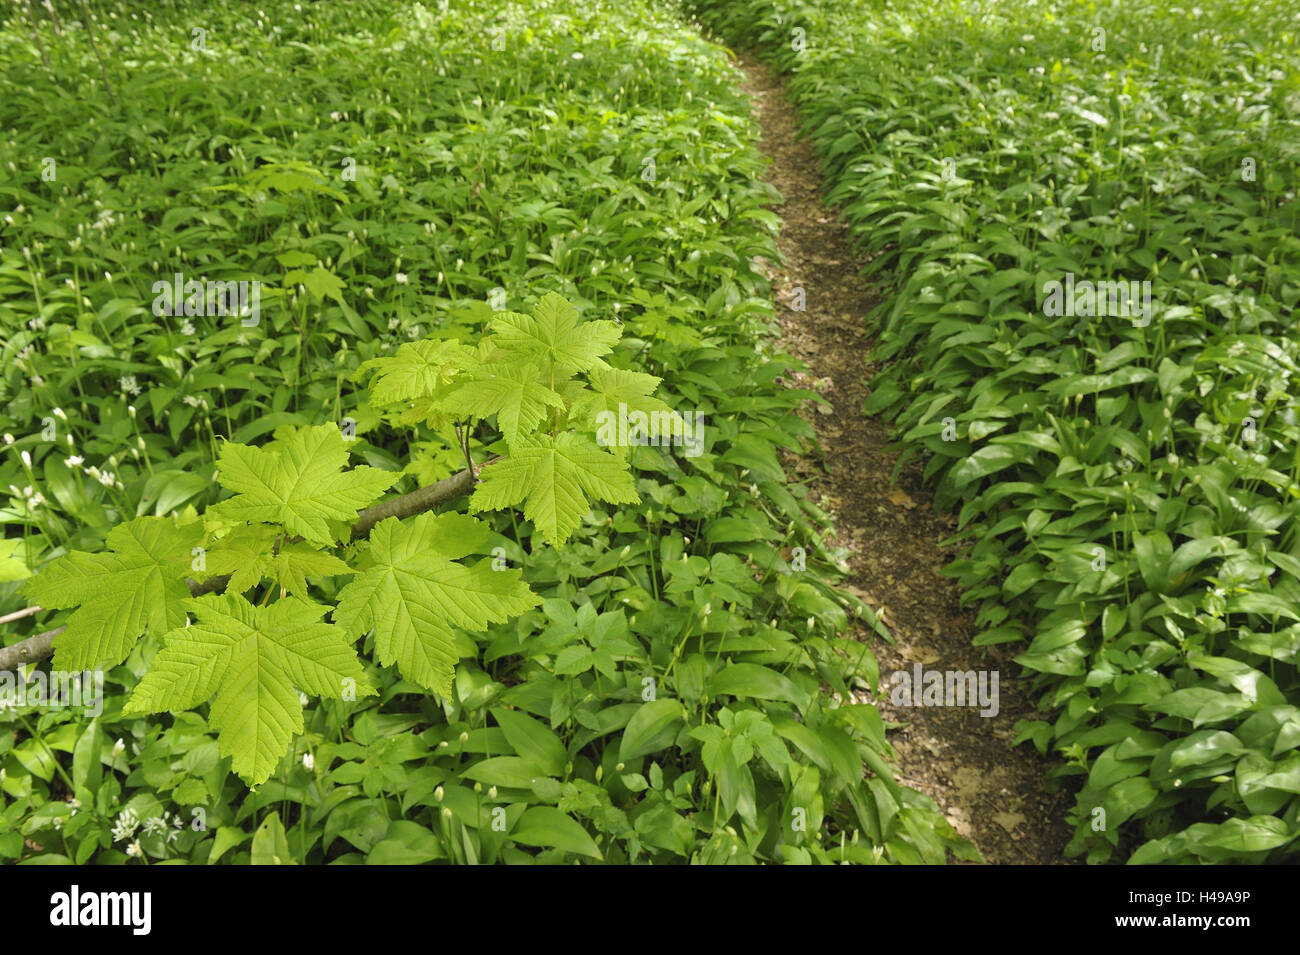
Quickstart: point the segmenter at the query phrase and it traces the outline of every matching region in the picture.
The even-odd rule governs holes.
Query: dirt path
[[[885,719],[906,725],[890,735],[902,771],[900,781],[932,797],[958,831],[971,840],[989,863],[1059,864],[1070,832],[1062,817],[1069,801],[1064,793],[1050,794],[1044,778],[1051,765],[1027,746],[1011,747],[1016,720],[1036,716],[1032,700],[1013,679],[1020,671],[1006,647],[972,648],[973,621],[958,605],[959,589],[939,569],[956,555],[940,546],[956,529],[953,515],[935,513],[917,467],[906,467],[895,486],[890,479],[896,456],[887,453],[888,427],[860,413],[875,367],[865,361],[871,346],[862,319],[880,297],[859,273],[864,261],[853,252],[846,226],[822,201],[823,186],[818,163],[808,142],[798,139],[798,120],[774,72],[749,56],[740,57],[762,129],[761,148],[774,161],[767,176],[786,201],[774,210],[785,220],[779,245],[784,265],[771,267],[786,348],[809,365],[811,383],[835,406],[831,414],[812,414],[824,451],[827,474],[810,461],[799,476],[810,480],[822,506],[835,516],[838,540],[829,543],[851,551],[849,588],[881,613],[897,644],[891,647],[879,638],[872,640],[886,692],[875,701]],[[999,670],[999,712],[982,718],[977,708],[956,706],[900,707],[888,701],[889,675],[899,670],[911,671],[916,662],[926,670]],[[795,288],[805,289],[806,311],[790,310]]]

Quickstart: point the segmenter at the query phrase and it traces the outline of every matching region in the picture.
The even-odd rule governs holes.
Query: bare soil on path
[[[785,199],[775,210],[784,222],[778,245],[783,261],[767,265],[776,293],[785,349],[809,365],[798,386],[814,388],[833,404],[833,410],[808,408],[823,450],[824,460],[790,461],[796,479],[809,482],[818,504],[834,516],[837,538],[827,544],[849,549],[851,574],[845,585],[876,610],[897,642],[892,647],[859,623],[857,637],[871,642],[880,665],[882,691],[874,701],[887,721],[903,725],[889,735],[901,769],[899,781],[933,798],[959,833],[973,842],[987,862],[998,864],[1059,864],[1071,831],[1063,818],[1071,800],[1065,792],[1052,792],[1046,776],[1052,765],[1028,745],[1012,746],[1014,724],[1021,718],[1042,718],[1018,676],[1010,647],[975,648],[973,617],[959,606],[959,588],[939,570],[957,554],[942,544],[956,529],[955,515],[935,513],[918,464],[904,468],[895,484],[891,478],[897,456],[889,450],[889,427],[861,413],[876,367],[869,362],[873,344],[863,320],[880,296],[860,273],[866,261],[854,251],[845,223],[823,203],[823,184],[818,162],[775,72],[752,57],[741,55],[740,62],[762,131],[760,149],[773,160],[767,177]],[[999,708],[996,716],[981,717],[978,706],[901,707],[890,704],[890,675],[918,663],[926,670],[999,671]],[[805,290],[805,311],[791,310],[796,288]]]

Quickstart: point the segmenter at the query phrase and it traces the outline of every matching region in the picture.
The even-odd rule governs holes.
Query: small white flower
[[[66,422],[67,418],[66,414],[61,408],[55,407],[52,412],[54,416]]]
[[[129,845],[125,851],[126,855],[139,858],[142,857],[142,849],[138,840],[136,840]]]
[[[132,395],[139,395],[140,389],[134,375],[124,375],[119,378],[119,383],[121,390],[125,393],[129,393]]]
[[[26,469],[30,470],[32,463],[30,453],[26,450],[21,450],[20,456]]]
[[[143,834],[150,835],[165,831],[167,827],[167,823],[165,817],[152,817],[144,822],[142,829]]]
[[[105,471],[100,475],[98,479],[101,484],[106,487],[113,487],[116,482],[116,477],[113,472]]]
[[[4,443],[7,445],[11,445],[14,443],[15,439],[13,435],[9,433],[5,433],[3,436]]]
[[[584,59],[584,54],[580,52],[574,52],[570,57],[575,60],[579,60],[579,61]]]
[[[115,743],[112,750],[112,755],[114,759],[123,754],[125,750],[125,741],[120,737]],[[92,471],[97,469],[91,468]]]
[[[399,272],[395,276],[395,283],[403,285],[408,283],[408,277],[405,273]]]
[[[195,334],[195,327],[191,321],[187,320],[182,323],[181,330],[182,334],[190,336]]]
[[[315,762],[314,761],[314,755],[309,752],[303,754],[302,761],[303,767],[309,772],[314,771]]]
[[[111,834],[114,842],[121,842],[130,839],[139,825],[138,815],[133,809],[127,808],[118,815]]]

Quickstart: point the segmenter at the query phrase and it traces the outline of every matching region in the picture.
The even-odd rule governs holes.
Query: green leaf
[[[680,723],[684,720],[685,711],[681,702],[675,699],[660,699],[642,703],[626,724],[620,743],[619,760],[625,763],[665,748],[676,738]]]
[[[290,533],[324,546],[335,543],[326,520],[354,522],[358,511],[373,502],[399,478],[398,474],[364,466],[343,471],[349,456],[341,433],[336,425],[330,424],[295,430],[287,437],[260,448],[228,443],[220,451],[218,481],[236,495],[210,508],[209,512],[235,521],[279,523]]]
[[[27,550],[26,543],[22,537],[6,539],[0,539],[0,584],[22,580],[31,576],[25,557]]]
[[[1144,582],[1152,591],[1159,593],[1164,590],[1170,568],[1173,550],[1169,537],[1163,531],[1155,531],[1149,534],[1135,534],[1133,540],[1134,548],[1138,558],[1138,566]]]
[[[358,638],[373,628],[379,660],[386,666],[397,665],[404,676],[450,700],[454,668],[459,658],[455,629],[484,632],[491,623],[502,623],[540,604],[540,599],[527,588],[518,569],[495,570],[487,560],[471,567],[455,563],[452,557],[464,556],[462,534],[467,523],[480,524],[463,515],[436,515],[425,512],[406,525],[391,516],[374,527],[361,573],[341,591],[334,620]]]
[[[185,578],[190,569],[193,548],[201,541],[203,530],[199,523],[178,528],[170,518],[140,517],[112,529],[106,538],[110,553],[94,554],[75,551],[53,561],[22,587],[25,594],[45,609],[64,608],[80,605],[68,620],[67,630],[56,639],[54,665],[57,669],[80,670],[112,667],[126,659],[141,634],[147,630],[161,633],[184,623],[184,602],[191,596]]]
[[[270,525],[248,525],[234,530],[211,548],[206,555],[208,573],[216,575],[230,574],[227,593],[243,593],[266,578],[270,578],[290,593],[305,599],[308,595],[306,577],[350,575],[356,572],[339,558],[316,549],[304,541],[280,542],[278,552],[275,544],[282,533]]]
[[[565,542],[590,509],[587,496],[611,503],[640,503],[626,464],[598,446],[589,437],[566,432],[556,437],[543,436],[512,451],[509,457],[486,468],[471,502],[471,513],[507,508],[525,502],[524,517],[533,522],[546,541],[554,545]]]
[[[239,595],[211,595],[185,602],[198,619],[192,626],[173,629],[123,711],[127,714],[190,709],[215,696],[210,715],[211,724],[218,729],[222,755],[232,756],[234,770],[254,786],[266,780],[284,755],[293,736],[303,731],[302,708],[294,687],[307,693],[341,700],[351,690],[358,695],[375,694],[342,628],[321,621],[328,608],[292,596],[263,608],[254,606]]]
[[[1110,787],[1103,800],[1103,805],[1106,811],[1106,821],[1108,826],[1117,826],[1151,803],[1160,793],[1144,775],[1124,780]]]
[[[807,709],[809,702],[808,695],[786,676],[770,668],[750,663],[731,663],[714,673],[708,680],[707,692],[712,699],[724,694],[744,698],[778,700],[794,704],[802,710]]]
[[[551,368],[566,377],[595,368],[607,367],[601,356],[608,354],[621,337],[622,331],[616,323],[609,321],[582,322],[576,309],[561,296],[553,292],[545,295],[533,309],[531,316],[510,312],[499,313],[492,323],[495,343],[506,351],[513,361],[542,360]]]
[[[1017,448],[1004,445],[989,445],[976,451],[953,467],[949,473],[949,478],[957,488],[973,481],[1004,469],[1028,458],[1032,452],[1024,447]]]
[[[1212,834],[1200,840],[1206,846],[1222,848],[1238,852],[1255,852],[1268,850],[1284,845],[1294,839],[1298,832],[1288,831],[1287,823],[1282,819],[1272,816],[1258,815],[1246,819],[1234,818],[1227,820],[1213,829]]]
[[[604,411],[617,416],[623,408],[627,413],[640,412],[649,415],[670,414],[679,433],[682,427],[681,419],[661,400],[650,396],[663,379],[648,374],[619,368],[605,368],[589,371],[588,378],[592,390],[584,393],[575,403],[570,413],[572,419],[595,423],[597,415]]]
[[[74,789],[85,788],[92,792],[97,792],[102,779],[103,769],[101,756],[103,732],[97,718],[92,720],[78,738],[73,755],[73,771],[72,776]]]
[[[256,865],[290,865],[295,863],[284,828],[276,811],[272,811],[259,826],[253,837],[251,852],[251,864]]]
[[[535,719],[520,711],[498,707],[490,710],[510,744],[518,755],[536,762],[548,776],[561,776],[565,771],[568,755],[563,743],[551,729]]]
[[[470,416],[483,418],[496,413],[501,431],[509,446],[514,449],[523,437],[533,434],[545,418],[547,408],[564,407],[561,396],[538,381],[538,369],[533,365],[514,366],[503,364],[488,364],[474,369],[470,379],[461,383],[437,406],[459,417]]]
[[[465,778],[486,784],[519,789],[531,789],[535,782],[547,776],[537,761],[526,756],[500,756],[480,760],[470,765],[462,774]]]
[[[427,828],[409,820],[394,820],[390,825],[383,839],[376,843],[367,855],[366,865],[416,865],[442,858],[444,854],[437,836]]]
[[[453,340],[433,340],[425,339],[401,344],[394,355],[370,359],[359,367],[358,374],[375,369],[378,373],[370,388],[370,399],[372,406],[379,408],[390,405],[434,396],[443,387],[452,381],[458,372],[474,362],[475,350]]]
[[[589,834],[572,818],[555,808],[541,806],[528,809],[508,836],[516,842],[532,846],[557,848],[569,852],[603,860],[603,856]]]

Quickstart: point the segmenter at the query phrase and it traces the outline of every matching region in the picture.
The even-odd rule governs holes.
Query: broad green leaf
[[[554,438],[545,436],[513,450],[509,456],[485,469],[480,484],[471,500],[471,513],[507,508],[525,502],[524,517],[533,522],[545,540],[553,545],[565,542],[589,510],[588,496],[611,503],[640,503],[626,464],[609,452],[599,447],[588,437],[566,432]]]
[[[475,368],[468,379],[458,383],[454,390],[438,403],[438,407],[458,417],[474,416],[480,419],[496,413],[502,434],[512,450],[519,444],[521,437],[533,434],[544,419],[548,408],[564,407],[561,396],[538,381],[538,369],[531,365],[490,364]]]
[[[110,530],[106,542],[110,552],[97,554],[74,551],[50,563],[24,585],[24,594],[46,609],[78,607],[68,620],[67,630],[55,640],[54,668],[72,671],[111,667],[125,660],[141,634],[148,629],[160,634],[184,623],[184,603],[191,595],[185,580],[193,561],[192,551],[202,538],[201,524],[178,527],[170,518],[140,517]]]
[[[542,360],[563,377],[597,368],[607,367],[601,356],[608,354],[621,337],[622,331],[616,323],[609,321],[581,321],[577,310],[562,297],[554,292],[545,295],[533,309],[531,316],[512,312],[501,312],[492,323],[495,342],[506,351],[512,361]]]
[[[531,789],[534,783],[548,775],[537,761],[526,756],[499,756],[480,760],[470,765],[462,774],[465,778],[486,784],[521,789]]]
[[[0,584],[22,580],[31,576],[31,572],[28,567],[25,558],[27,547],[22,537],[6,539],[0,539]]]
[[[509,834],[509,838],[525,845],[557,848],[567,852],[588,856],[600,860],[604,859],[599,849],[588,833],[579,824],[566,814],[552,807],[538,806],[527,810]]]
[[[209,720],[218,730],[221,753],[232,757],[234,770],[253,786],[266,780],[283,756],[293,736],[303,731],[302,707],[295,688],[312,694],[341,700],[351,691],[358,695],[375,694],[343,629],[321,621],[328,608],[291,596],[264,607],[255,607],[239,595],[211,595],[185,602],[197,619],[193,625],[172,630],[123,711],[128,714],[190,709],[215,696]]]
[[[778,700],[794,704],[805,711],[809,703],[808,695],[786,676],[770,668],[750,663],[731,663],[711,675],[707,684],[708,694],[712,699],[724,694],[744,698]]]
[[[389,517],[372,528],[368,551],[357,577],[340,592],[334,620],[358,638],[373,628],[379,660],[386,666],[397,665],[406,678],[451,699],[451,682],[459,656],[454,629],[482,632],[492,623],[502,623],[540,604],[540,599],[529,590],[518,569],[494,570],[490,561],[466,567],[448,557],[464,556],[459,534],[472,519],[462,515],[439,516],[425,512],[407,523]]]
[[[399,478],[398,474],[364,466],[344,471],[349,456],[341,432],[333,424],[295,430],[287,437],[260,448],[228,443],[220,451],[218,481],[237,494],[209,509],[218,516],[251,523],[265,522],[282,524],[289,533],[327,547],[335,542],[326,521],[354,522],[358,511],[372,503]]]
[[[1145,776],[1137,776],[1122,781],[1110,787],[1103,800],[1103,805],[1106,811],[1106,821],[1108,826],[1117,826],[1151,803],[1160,793]]]
[[[519,756],[535,761],[542,767],[548,776],[561,776],[564,772],[569,756],[561,740],[551,729],[532,717],[520,711],[498,707],[490,710],[511,745]]]
[[[667,747],[676,737],[685,714],[681,701],[674,699],[660,699],[642,703],[627,722],[620,743],[619,760],[626,763]]]
[[[648,374],[619,368],[605,368],[591,370],[588,375],[591,390],[585,393],[575,402],[570,414],[572,419],[578,421],[590,421],[594,426],[598,423],[596,417],[602,412],[617,416],[622,411],[626,413],[640,412],[646,415],[667,415],[675,428],[670,433],[681,433],[683,420],[664,402],[651,396],[663,379]]]
[[[243,593],[268,577],[293,595],[308,598],[306,576],[315,577],[349,575],[355,572],[349,565],[333,555],[320,551],[303,541],[280,542],[277,550],[277,537],[282,535],[275,527],[268,525],[250,525],[236,529],[224,537],[207,552],[206,558],[208,573],[216,575],[230,574],[227,593]]]
[[[263,820],[253,837],[250,862],[254,865],[291,865],[296,863],[289,846],[285,830],[276,811],[272,811]]]
[[[394,355],[370,359],[360,366],[358,374],[374,369],[377,374],[370,388],[371,406],[381,407],[422,398],[431,398],[455,377],[459,371],[475,361],[475,351],[454,340],[422,340],[400,344]]]
[[[366,859],[366,865],[416,865],[442,858],[445,854],[437,837],[432,831],[412,821],[399,819],[392,822],[383,838],[369,852]]]
[[[1239,852],[1257,852],[1279,847],[1294,839],[1300,830],[1289,830],[1286,822],[1278,817],[1261,815],[1248,818],[1232,818],[1212,828],[1212,834],[1200,840],[1204,845],[1228,849]]]

